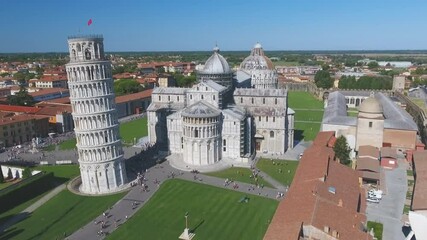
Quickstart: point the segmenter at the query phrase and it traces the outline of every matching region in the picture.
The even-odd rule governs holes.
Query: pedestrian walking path
[[[0,233],[4,232],[6,229],[10,227],[24,219],[37,209],[37,208],[41,206],[55,196],[60,192],[66,188],[66,184],[61,184],[37,201],[24,210],[19,214],[13,217],[0,226]]]
[[[85,239],[104,238],[108,234],[112,232],[123,224],[128,220],[152,197],[163,182],[169,179],[177,178],[200,183],[237,191],[247,194],[259,195],[277,200],[278,190],[276,189],[264,187],[265,188],[257,188],[251,184],[236,182],[237,189],[234,184],[225,184],[225,180],[220,178],[187,172],[182,172],[171,167],[168,161],[166,161],[149,169],[144,175],[145,181],[142,181],[146,187],[147,191],[144,191],[140,184],[139,185],[132,187],[128,194],[109,209],[106,209],[104,214],[101,215],[71,235],[66,239]]]

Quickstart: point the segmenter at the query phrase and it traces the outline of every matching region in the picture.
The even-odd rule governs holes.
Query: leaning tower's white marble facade
[[[99,194],[115,192],[123,188],[127,181],[126,171],[125,166],[121,141],[119,134],[119,124],[116,109],[115,98],[111,68],[111,62],[105,59],[104,55],[103,40],[102,35],[91,35],[89,36],[77,36],[68,38],[70,61],[66,66],[76,137],[82,183],[80,189],[81,192],[91,194]]]

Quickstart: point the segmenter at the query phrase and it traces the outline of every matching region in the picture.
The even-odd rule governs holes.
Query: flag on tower
[[[87,23],[87,24],[89,27],[92,23],[92,19],[89,19]]]

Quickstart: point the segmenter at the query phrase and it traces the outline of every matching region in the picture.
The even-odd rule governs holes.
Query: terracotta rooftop
[[[56,103],[69,104],[71,102],[69,97],[62,97],[64,98],[59,98],[48,100],[47,100],[44,102]]]
[[[0,119],[0,126],[5,125],[11,124],[12,123],[28,121],[34,119],[47,119],[50,117],[46,116],[36,115],[24,114],[20,114],[18,115],[14,115],[9,117],[5,117]]]
[[[363,231],[363,225],[366,221],[365,210],[365,200],[364,191],[359,185],[359,175],[356,171],[333,160],[334,156],[333,149],[327,146],[330,141],[334,136],[334,132],[320,132],[317,136],[312,146],[305,151],[301,159],[291,186],[285,198],[279,205],[264,238],[266,240],[285,240],[290,239],[295,240],[299,239],[305,227],[313,227],[324,234],[328,234],[331,239],[335,230],[339,235],[339,239],[373,239],[370,235]],[[326,225],[329,231],[328,233],[324,232]]]
[[[375,159],[379,159],[380,155],[379,149],[373,146],[367,145],[363,145],[365,146],[359,146],[358,156],[362,158],[363,157],[369,157]]]
[[[41,78],[37,81],[42,82],[46,82],[63,81],[67,81],[67,75],[62,74],[60,75],[45,75],[41,76]]]
[[[383,147],[380,149],[381,157],[382,158],[384,157],[397,159],[397,149],[392,147]]]
[[[35,113],[39,111],[39,109],[35,107],[19,106],[12,105],[8,105],[0,104],[0,111],[5,112],[12,112],[29,113]]]
[[[69,90],[68,89],[60,88],[44,88],[46,89],[41,89],[38,91],[29,93],[29,95],[33,96],[34,97],[46,95],[55,93],[64,92],[69,92]]]
[[[427,149],[422,151],[415,151],[413,155],[414,168],[415,172],[415,185],[414,189],[412,203],[412,207],[411,205],[412,210],[427,210]]]
[[[125,95],[116,97],[116,103],[121,103],[130,101],[135,100],[147,98],[151,98],[151,96],[153,89],[149,89],[141,92]]]

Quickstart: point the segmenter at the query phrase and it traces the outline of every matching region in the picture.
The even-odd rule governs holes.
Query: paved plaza
[[[402,218],[403,209],[406,197],[407,187],[407,180],[406,173],[407,163],[403,160],[399,158],[399,167],[393,170],[384,170],[385,174],[386,194],[384,194],[380,203],[368,203],[366,213],[368,221],[371,221],[383,223],[383,239],[392,240],[402,240],[406,238],[402,230],[403,225]]]

